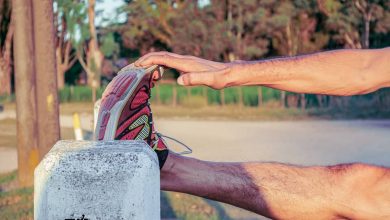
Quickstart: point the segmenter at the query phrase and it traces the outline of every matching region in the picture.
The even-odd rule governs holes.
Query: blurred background
[[[390,47],[390,2],[385,0],[225,0],[221,1],[213,0],[65,0],[41,1],[0,0],[0,219],[32,219],[32,184],[21,184],[21,167],[25,158],[29,159],[35,154],[23,149],[45,146],[32,161],[35,165],[56,139],[75,139],[80,126],[83,139],[90,139],[93,131],[93,103],[100,98],[106,86],[119,70],[149,52],[164,50],[224,62],[239,60],[257,60],[265,58],[296,55],[334,49],[350,48],[355,49]],[[173,70],[166,70],[164,77],[152,90],[152,105],[158,131],[177,137],[194,148],[194,157],[217,161],[274,161],[305,165],[315,165],[354,162],[358,161],[390,166],[390,89],[383,89],[367,95],[347,97],[291,93],[258,86],[238,87],[216,90],[204,87],[182,87],[177,85],[175,80],[179,74]],[[260,216],[221,203],[182,194],[162,192],[162,217],[168,219],[261,219]],[[30,138],[20,135],[30,125],[35,129]],[[39,110],[48,102],[56,110]],[[24,101],[37,99],[36,104]],[[52,141],[42,141],[46,135]],[[46,123],[46,115],[53,120]],[[25,173],[32,173],[27,167]]]

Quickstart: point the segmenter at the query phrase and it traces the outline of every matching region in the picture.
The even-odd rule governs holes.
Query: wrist
[[[248,70],[253,64],[252,62],[244,61],[234,61],[230,63],[228,63],[227,71],[224,77],[225,79],[225,84],[224,88],[228,87],[244,85],[248,85],[249,82],[250,84],[250,80],[248,80]]]

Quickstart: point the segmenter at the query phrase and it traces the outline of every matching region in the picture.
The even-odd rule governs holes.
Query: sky
[[[102,0],[96,2],[96,9],[97,11],[101,11],[102,13],[97,15],[96,20],[96,25],[101,26],[107,26],[110,22],[106,21],[108,20],[117,21],[117,22],[121,22],[125,21],[126,18],[124,14],[120,15],[121,14],[118,15],[116,10],[125,4],[122,0]],[[208,0],[199,0],[199,4],[201,7],[209,4],[211,2]]]
[[[124,4],[123,0],[104,0],[100,1],[96,1],[96,9],[97,11],[101,11],[101,13],[96,16],[96,24],[99,26],[106,26],[110,23],[106,20],[111,20],[121,22],[125,20],[125,16],[123,15],[118,15],[116,10],[120,7],[124,5]]]

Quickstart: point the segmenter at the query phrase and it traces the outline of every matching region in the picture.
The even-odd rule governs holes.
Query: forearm
[[[379,50],[341,50],[325,52],[294,57],[290,57],[243,63],[232,66],[231,73],[228,74],[229,79],[226,85],[261,85],[293,92],[304,93],[310,93],[334,95],[351,95],[368,93],[383,87],[390,86],[390,48],[386,48]]]
[[[174,155],[170,160],[169,164],[161,174],[162,189],[187,193],[224,202],[252,211],[265,216],[277,219],[320,219],[353,218],[367,218],[384,219],[390,215],[389,205],[390,203],[388,185],[389,179],[381,179],[385,170],[378,168],[367,169],[365,165],[346,165],[331,167],[301,167],[272,163],[220,163],[206,162]]]

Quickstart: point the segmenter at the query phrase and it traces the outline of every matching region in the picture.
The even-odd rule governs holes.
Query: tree
[[[269,9],[267,8],[268,2],[264,3],[263,1],[253,0],[248,1],[228,0],[226,2],[226,20],[228,28],[227,35],[230,41],[231,48],[228,55],[228,60],[231,61],[239,59],[257,59],[268,53],[269,40],[266,35],[267,29],[266,21],[269,14]]]
[[[33,183],[33,176],[34,170],[39,161],[38,137],[37,124],[36,101],[35,68],[33,60],[34,60],[33,33],[32,13],[31,0],[13,0],[13,14],[15,28],[14,45],[15,73],[15,81],[17,113],[18,167],[18,177],[20,186],[31,186]]]
[[[59,104],[57,90],[56,50],[55,37],[55,29],[53,21],[53,4],[52,0],[46,0],[44,1],[32,1],[33,8],[34,46],[35,69],[36,79],[36,94],[37,106],[38,142],[40,159],[42,159],[60,137],[59,114]]]
[[[100,85],[101,72],[102,64],[104,56],[99,47],[98,39],[96,31],[95,20],[95,0],[88,0],[88,18],[89,38],[88,43],[78,49],[77,53],[77,57],[84,70],[87,74],[88,80],[88,84],[92,89],[92,101],[95,102],[96,100],[96,90]],[[86,59],[86,61],[83,60]]]
[[[168,49],[172,48],[174,32],[171,22],[176,15],[181,13],[178,9],[185,9],[181,5],[186,3],[178,0],[179,4],[174,7],[174,2],[158,0],[154,1],[141,0],[139,1],[125,1],[129,4],[122,9],[127,13],[127,22],[119,28],[119,31],[122,35],[124,46],[133,49],[137,49],[142,54],[153,51],[157,49]]]
[[[57,56],[57,64],[59,64],[58,75],[61,76],[62,84],[63,85],[64,73],[77,61],[80,63],[87,75],[87,83],[93,90],[93,100],[96,100],[96,90],[100,85],[103,60],[105,55],[110,56],[115,53],[118,49],[116,44],[113,40],[113,36],[111,32],[107,33],[98,33],[95,23],[96,10],[95,9],[96,0],[78,0],[64,1],[56,0],[56,12],[57,40],[56,42],[57,48],[56,52]]]
[[[64,88],[65,82],[65,73],[68,69],[72,67],[77,60],[76,55],[72,46],[73,45],[72,41],[76,33],[75,27],[84,14],[80,3],[76,3],[72,1],[56,1],[56,10],[54,14],[54,21],[56,29],[56,53],[57,75],[57,81],[58,89]]]
[[[211,1],[209,4],[202,6],[196,1],[164,1],[160,0],[150,1],[145,0],[141,1],[129,1],[125,9],[128,15],[128,19],[126,24],[121,29],[122,36],[126,47],[134,49],[140,48],[141,54],[155,50],[166,49],[171,50],[177,53],[189,54],[215,60],[225,60],[248,59],[258,58],[268,52],[268,38],[267,40],[264,33],[265,21],[264,8],[257,7],[260,1],[245,1],[245,2],[233,0],[225,1]]]
[[[329,39],[328,35],[317,28],[320,24],[318,18],[318,11],[316,6],[316,2],[312,0],[313,1],[282,1],[274,2],[272,8],[274,9],[270,15],[269,24],[271,30],[269,34],[272,39],[272,45],[279,55],[286,56],[294,56],[298,54],[315,52],[325,47]],[[299,95],[301,107],[305,108],[306,101],[304,93]],[[282,91],[282,103],[284,106],[285,102],[286,95],[284,91]]]
[[[332,31],[336,31],[336,33],[333,37],[336,41],[344,45],[348,48],[369,48],[370,44],[370,34],[377,31],[382,32],[389,28],[389,25],[384,25],[383,20],[389,20],[389,5],[388,1],[382,0],[355,0],[343,2],[335,0],[318,0],[319,9],[327,16],[327,28]]]
[[[0,95],[4,94],[9,95],[11,94],[11,78],[12,50],[11,52],[12,45],[12,41],[14,32],[14,28],[12,16],[11,3],[9,0],[0,0],[0,86]]]

